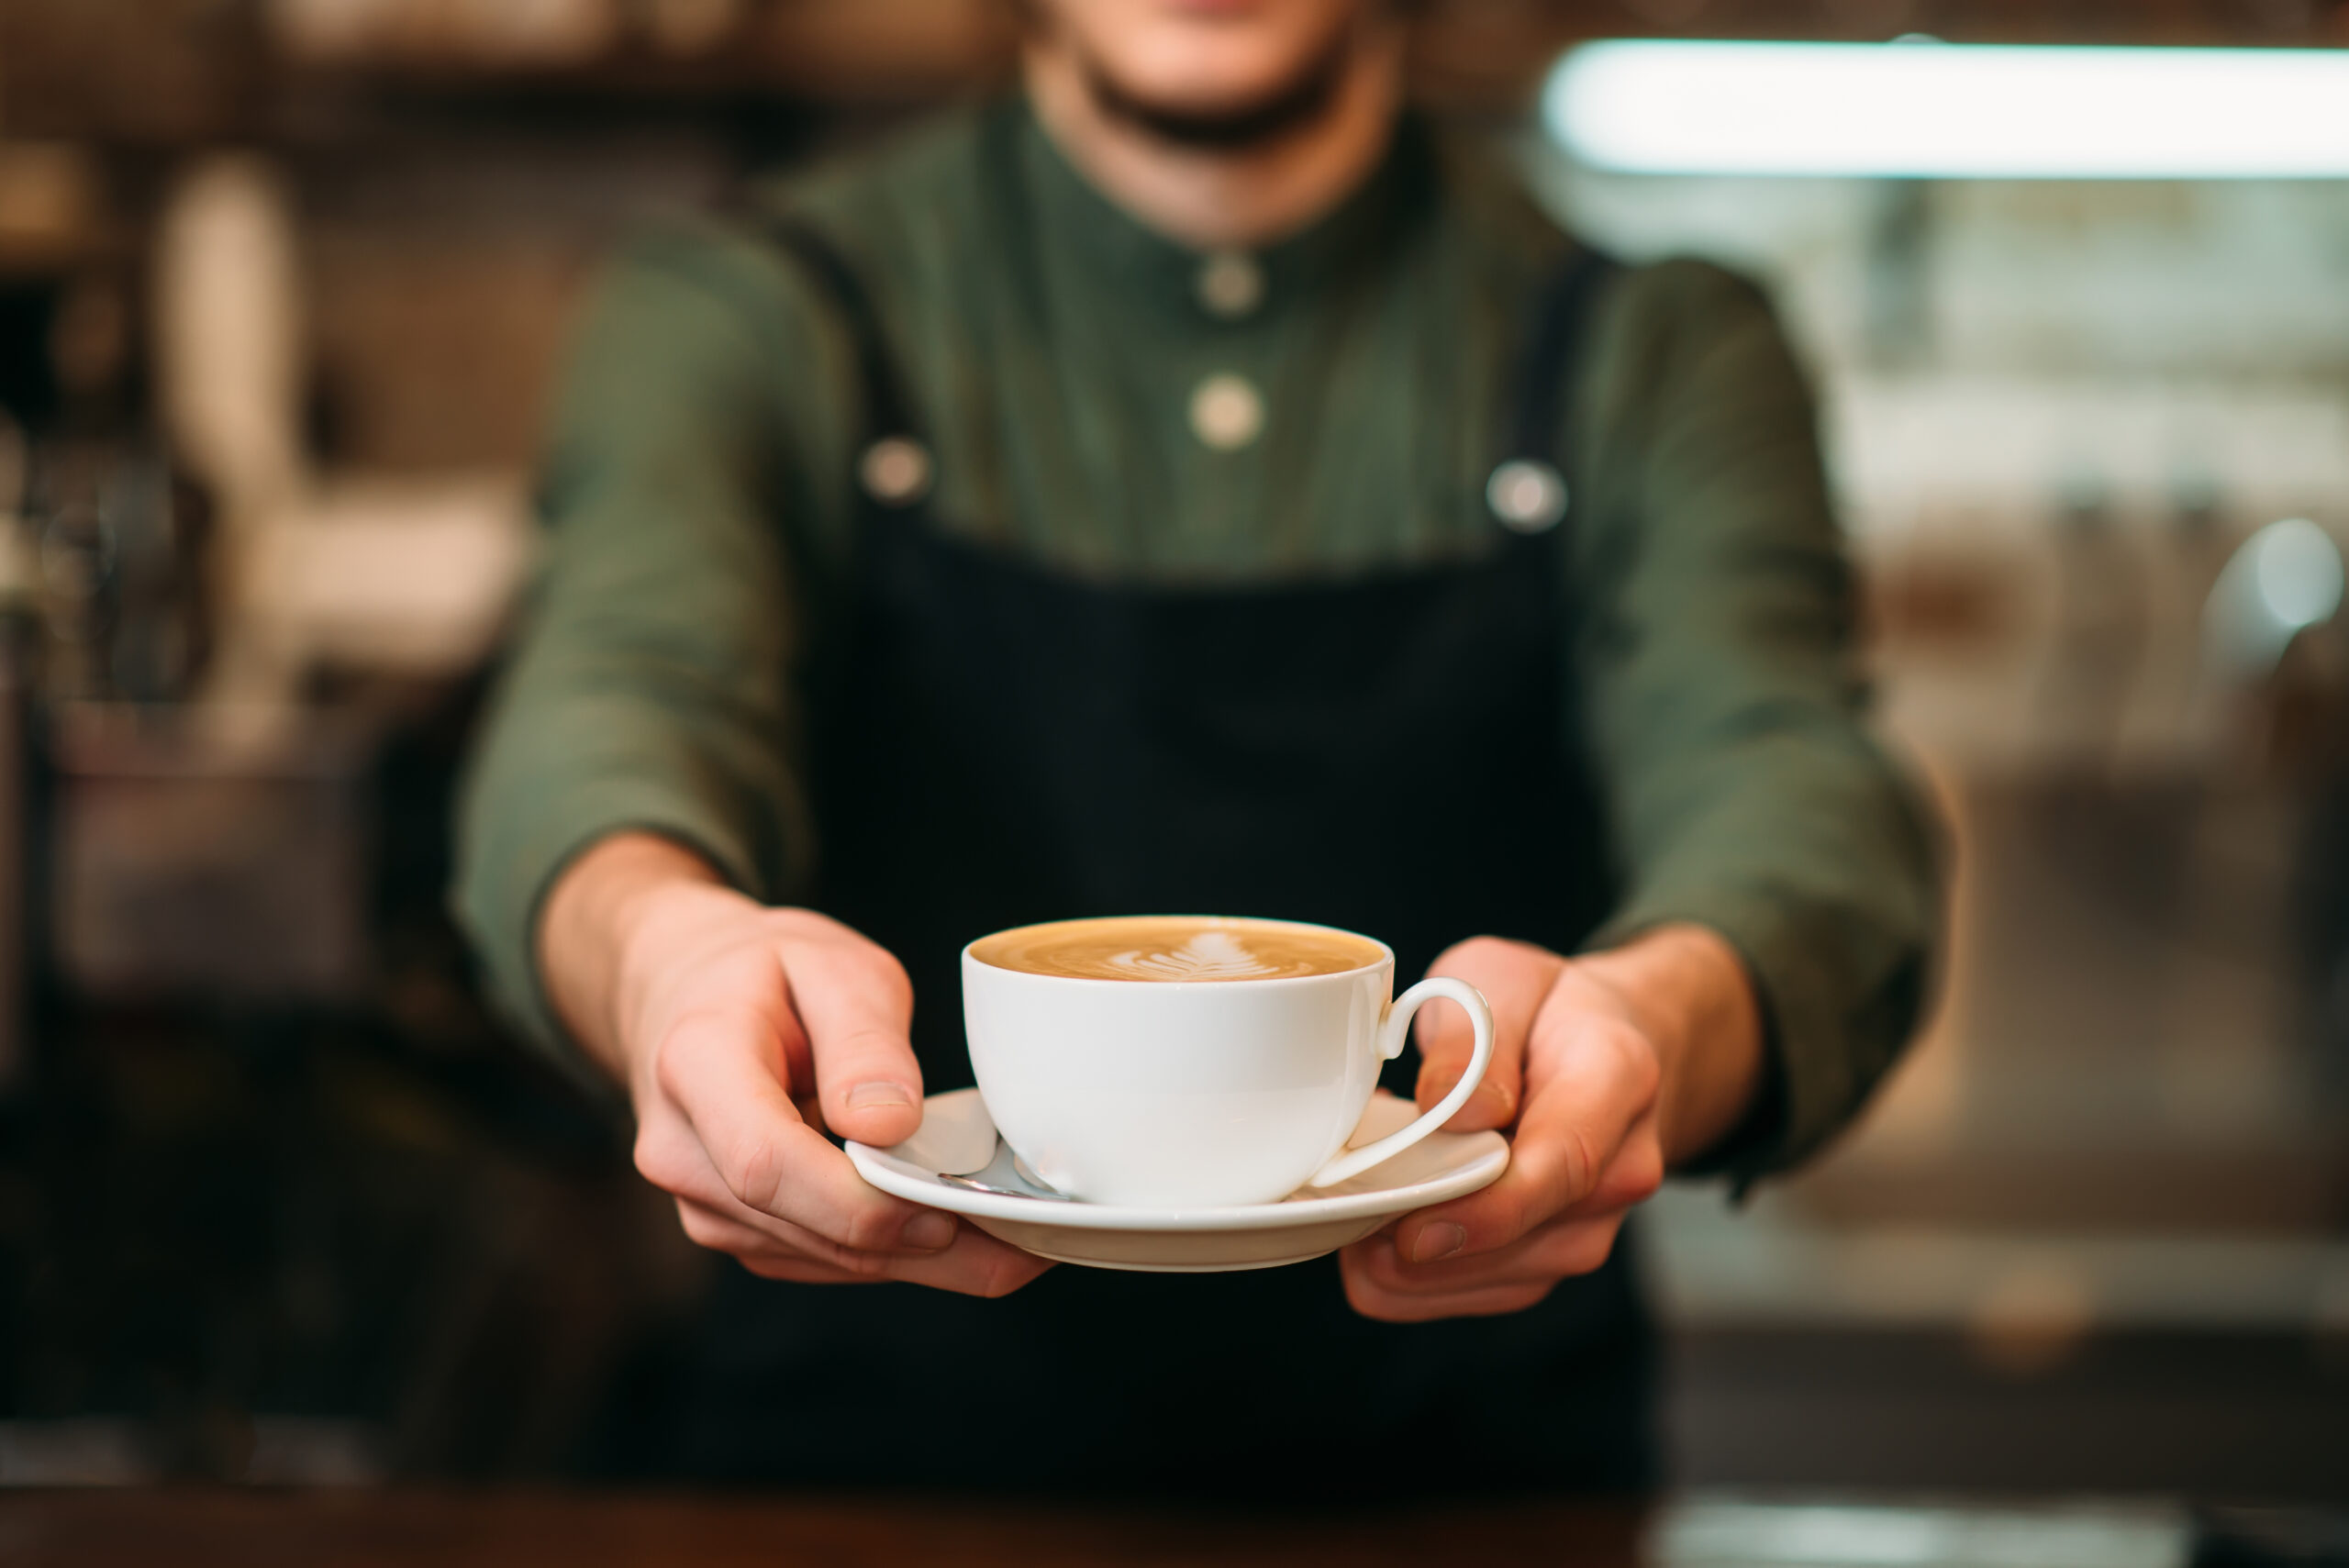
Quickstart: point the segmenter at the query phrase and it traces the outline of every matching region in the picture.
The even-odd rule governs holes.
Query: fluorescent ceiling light
[[[1650,173],[1977,178],[2169,179],[2349,177],[2349,50],[2240,50],[1956,45],[1928,41],[1865,45],[1614,40],[1573,50],[1555,69],[1543,94],[1543,117],[1550,132],[1576,160],[1604,170]]]

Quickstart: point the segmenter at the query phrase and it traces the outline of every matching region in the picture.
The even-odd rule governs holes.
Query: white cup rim
[[[1192,913],[1080,917],[1031,923],[988,932],[966,943],[961,953],[962,961],[997,974],[1058,985],[1130,989],[1141,986],[1154,988],[1277,988],[1324,984],[1365,974],[1396,962],[1393,950],[1383,940],[1357,931],[1318,923],[1251,917]],[[1377,959],[1346,970],[1307,975],[1232,979],[1166,980],[1145,981],[1048,974],[996,964],[977,956],[974,951],[979,943],[1003,936],[1047,928],[1119,920],[1159,920],[1214,922],[1333,935],[1370,943],[1380,951]]]

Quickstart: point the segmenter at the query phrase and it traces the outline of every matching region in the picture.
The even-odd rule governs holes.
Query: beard
[[[1346,76],[1356,38],[1353,28],[1341,28],[1286,81],[1244,103],[1206,110],[1166,105],[1132,93],[1095,56],[1078,50],[1075,60],[1087,91],[1104,117],[1127,124],[1171,146],[1205,151],[1235,152],[1273,145],[1318,122],[1331,111]]]

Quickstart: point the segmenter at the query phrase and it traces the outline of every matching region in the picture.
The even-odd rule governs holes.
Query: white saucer
[[[926,1097],[922,1127],[911,1139],[884,1151],[850,1140],[845,1150],[867,1183],[896,1195],[966,1217],[990,1236],[1056,1262],[1133,1271],[1197,1273],[1260,1268],[1308,1261],[1371,1235],[1395,1217],[1478,1190],[1498,1178],[1508,1162],[1508,1144],[1497,1132],[1435,1133],[1376,1167],[1326,1190],[1305,1189],[1278,1203],[1237,1207],[1163,1209],[1033,1199],[971,1190],[940,1182],[937,1172],[972,1172],[986,1162],[996,1145],[996,1131],[976,1089],[963,1089]],[[1375,1095],[1348,1144],[1364,1144],[1405,1126],[1417,1111],[1410,1103],[1383,1092]]]

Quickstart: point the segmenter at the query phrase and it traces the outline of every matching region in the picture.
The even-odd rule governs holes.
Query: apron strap
[[[1493,471],[1486,489],[1488,506],[1504,525],[1525,535],[1545,532],[1564,519],[1570,499],[1567,454],[1560,449],[1563,416],[1584,369],[1584,359],[1599,303],[1623,266],[1607,253],[1577,241],[1564,262],[1539,292],[1515,372],[1501,459]]]
[[[849,334],[863,387],[863,408],[859,447],[858,475],[863,491],[872,502],[889,508],[911,507],[926,497],[934,477],[934,459],[921,436],[869,291],[835,243],[800,217],[788,214],[763,220],[767,236],[794,258],[830,300]]]
[[[1577,242],[1571,256],[1542,288],[1518,362],[1506,457],[1556,462],[1560,418],[1582,365],[1598,304],[1623,265],[1603,251]]]

